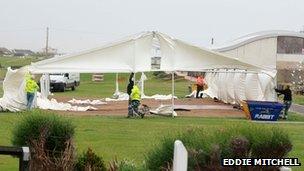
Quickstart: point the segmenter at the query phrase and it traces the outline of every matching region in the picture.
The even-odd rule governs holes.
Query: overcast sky
[[[73,52],[95,47],[99,46],[106,42],[115,40],[125,36],[143,31],[154,30],[160,31],[175,37],[200,46],[209,46],[211,38],[214,36],[216,44],[221,44],[249,33],[265,30],[271,30],[276,29],[298,31],[303,29],[304,21],[304,0],[0,0],[0,47],[17,48],[23,48],[39,50],[45,46],[45,31],[46,27],[50,27],[50,38],[49,42],[50,46],[58,49],[62,52]]]

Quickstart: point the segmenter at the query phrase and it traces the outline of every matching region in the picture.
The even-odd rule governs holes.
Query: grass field
[[[134,160],[135,163],[140,164],[144,161],[144,156],[162,137],[174,132],[191,128],[192,127],[204,127],[208,129],[212,129],[216,127],[224,127],[228,125],[255,124],[243,119],[232,119],[210,118],[193,118],[189,117],[179,118],[154,117],[142,119],[128,119],[121,117],[100,117],[96,116],[92,117],[82,117],[69,117],[74,125],[76,125],[76,142],[78,154],[91,146],[98,154],[103,156],[106,161],[112,160],[114,158],[122,159],[126,158],[130,160]],[[288,131],[291,137],[294,146],[293,150],[290,154],[290,157],[298,157],[303,163],[304,159],[304,143],[303,145],[304,138],[303,134],[304,124],[295,124],[283,123],[281,124],[269,124],[269,126],[280,127]],[[0,145],[10,145],[11,131],[13,128],[15,123],[20,119],[21,115],[8,113],[0,113]],[[17,159],[9,157],[0,156],[0,170],[17,170]]]
[[[28,56],[24,57],[8,57],[0,56],[0,80],[3,79],[4,79],[7,67],[18,67],[28,65],[32,63],[30,62],[34,62],[40,59],[39,58],[39,57]]]

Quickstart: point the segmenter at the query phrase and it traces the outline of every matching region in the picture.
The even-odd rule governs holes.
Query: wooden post
[[[49,32],[49,27],[47,27],[46,30],[46,50],[45,48],[46,58],[48,55],[48,46]]]
[[[188,153],[185,147],[181,141],[180,140],[176,140],[174,143],[174,148],[173,165],[173,171],[187,171],[188,161]]]

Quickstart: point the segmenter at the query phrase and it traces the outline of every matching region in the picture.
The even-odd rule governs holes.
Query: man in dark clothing
[[[134,78],[134,73],[131,73],[129,77],[129,82],[127,86],[127,94],[130,96],[132,90],[134,85],[134,83],[133,76]]]
[[[280,94],[279,95],[283,94],[284,95],[284,99],[283,97],[285,107],[284,116],[284,117],[282,118],[287,119],[287,117],[288,111],[292,103],[292,93],[290,89],[290,87],[288,84],[287,87],[283,90],[281,90],[275,89],[276,92]]]
[[[129,82],[127,86],[127,94],[129,95],[128,108],[128,117],[131,117],[132,113],[131,94],[134,84],[134,80],[133,76],[134,78],[134,73],[132,72],[129,77]]]

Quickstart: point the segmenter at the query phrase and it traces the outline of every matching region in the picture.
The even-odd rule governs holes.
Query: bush
[[[40,110],[33,110],[35,111],[20,113],[24,116],[19,123],[18,123],[13,131],[12,144],[18,146],[29,146],[31,153],[31,158],[30,167],[34,170],[52,169],[58,170],[63,169],[67,170],[73,167],[75,152],[73,140],[74,132],[74,127],[70,121],[62,117],[58,116],[53,113]]]
[[[146,156],[147,168],[149,168],[151,170],[160,170],[161,167],[167,167],[168,165],[168,164],[172,163],[173,157],[174,148],[173,145],[175,138],[171,137],[165,137],[158,146],[157,146],[150,151]]]
[[[175,135],[167,136],[153,149],[146,156],[147,167],[151,170],[167,170],[165,169],[172,165],[173,155],[173,148],[174,141],[178,139],[181,140],[187,149],[188,153],[188,170],[234,170],[237,168],[223,168],[221,165],[221,158],[249,158],[253,157],[262,158],[278,158],[285,157],[292,148],[291,142],[287,133],[278,127],[274,127],[251,124],[247,125],[229,126],[222,128],[207,130],[201,128],[191,129]]]
[[[109,163],[109,171],[134,171],[145,170],[143,169],[137,168],[135,164],[131,161],[129,161],[125,159],[119,162],[117,159],[115,159]]]
[[[75,166],[75,170],[80,171],[106,171],[106,169],[103,158],[95,154],[92,150],[93,149],[87,148],[89,149],[85,152],[79,157]]]

